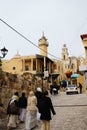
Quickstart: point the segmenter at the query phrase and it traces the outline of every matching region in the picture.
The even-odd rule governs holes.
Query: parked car
[[[71,84],[73,85],[68,85],[66,88],[66,94],[78,94],[78,90],[76,84]]]

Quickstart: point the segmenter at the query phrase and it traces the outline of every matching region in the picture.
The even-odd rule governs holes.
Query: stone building
[[[45,78],[47,73],[47,77],[50,77],[50,80],[52,75],[58,74],[58,77],[57,77],[59,81],[63,80],[67,80],[66,72],[69,71],[71,71],[73,73],[78,73],[78,69],[81,64],[84,64],[84,58],[82,57],[69,56],[68,49],[66,45],[67,44],[64,44],[62,49],[61,56],[61,60],[53,59],[49,58],[48,55],[48,46],[49,46],[48,42],[46,38],[43,34],[41,38],[40,37],[38,45],[40,49],[40,54],[25,56],[21,56],[17,51],[17,53],[14,57],[9,60],[3,60],[2,69],[3,71],[8,72],[12,74],[24,75],[22,74],[26,73],[30,73],[36,75],[43,74],[43,76],[45,72]]]
[[[3,71],[9,72],[10,73],[22,75],[23,73],[28,72],[33,74],[37,74],[38,73],[43,72],[48,69],[49,73],[52,73],[53,69],[53,65],[52,67],[53,61],[49,58],[47,56],[47,49],[48,45],[47,40],[44,35],[43,37],[42,35],[42,37],[39,41],[40,54],[25,56],[23,56],[19,55],[18,51],[17,53],[12,59],[3,61],[3,63],[2,67]]]
[[[49,46],[48,42],[46,38],[43,33],[43,35],[39,40],[39,45],[38,43],[40,50],[40,54],[33,55],[23,56],[20,55],[18,51],[16,55],[15,55],[9,60],[3,60],[2,63],[2,70],[4,73],[3,77],[0,80],[0,102],[5,103],[5,105],[9,103],[8,102],[11,97],[15,91],[18,91],[21,95],[21,92],[25,91],[27,95],[30,89],[31,90],[33,86],[34,91],[38,86],[41,87],[43,88],[41,89],[45,89],[49,88],[50,82],[52,83],[55,79],[58,84],[60,84],[60,81],[64,80],[66,81],[67,79],[66,72],[70,71],[73,73],[78,73],[80,76],[77,78],[73,78],[69,77],[70,83],[76,83],[81,82],[83,87],[83,91],[85,91],[85,86],[84,77],[84,73],[80,74],[79,69],[78,69],[80,65],[84,65],[85,63],[85,58],[81,57],[69,56],[68,49],[66,45],[67,44],[64,44],[61,50],[61,58],[60,60],[56,59],[52,59],[48,57],[48,46]]]
[[[84,47],[85,53],[85,57],[84,64],[80,65],[79,69],[82,74],[83,72],[85,81],[85,87],[87,91],[87,34],[83,34],[81,35],[80,36]]]
[[[36,74],[43,73],[47,71],[50,76],[52,73],[56,73],[60,74],[61,72],[61,70],[59,66],[60,66],[61,62],[62,61],[57,60],[57,62],[55,62],[55,60],[49,58],[47,54],[48,54],[48,47],[49,45],[47,40],[44,35],[43,33],[43,35],[39,40],[39,45],[38,43],[40,50],[40,54],[25,56],[21,56],[17,51],[17,53],[14,57],[9,60],[3,60],[2,69],[3,71],[8,72],[13,74],[17,74],[22,75],[22,74],[27,72],[29,73]],[[54,64],[57,64],[55,69]]]
[[[79,66],[84,65],[86,60],[84,59],[86,58],[82,57],[69,56],[68,49],[65,43],[63,46],[61,55],[62,59],[62,66],[63,74],[62,72],[63,76],[62,74],[62,79],[68,80],[70,83],[71,84],[75,84],[73,83],[78,84],[80,82],[81,83],[83,87],[83,91],[85,91],[85,79],[84,81],[85,77],[84,79],[84,73],[81,73],[79,70]],[[77,78],[74,77],[73,79],[72,75],[75,74],[79,74],[79,77]]]
[[[87,65],[87,34],[83,34],[80,36],[85,50],[85,65]]]

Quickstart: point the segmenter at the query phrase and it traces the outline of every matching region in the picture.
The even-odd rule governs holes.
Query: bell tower
[[[66,44],[64,44],[62,50],[62,60],[64,61],[68,60],[68,55],[69,57],[67,46],[66,48]]]
[[[48,44],[47,40],[44,35],[44,32],[42,36],[40,40],[39,38],[39,45],[40,51],[40,55],[48,57],[47,56],[48,48]]]

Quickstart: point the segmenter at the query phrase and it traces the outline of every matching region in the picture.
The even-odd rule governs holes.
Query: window
[[[26,72],[27,71],[29,70],[29,66],[27,64],[25,67]]]
[[[63,57],[64,61],[65,59],[65,54]]]
[[[16,70],[16,67],[11,68],[14,70]]]
[[[57,68],[56,64],[53,65],[54,69],[58,69]]]
[[[36,60],[34,60],[33,63],[33,70],[36,70]]]

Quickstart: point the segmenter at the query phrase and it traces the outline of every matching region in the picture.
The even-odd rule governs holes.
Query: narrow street
[[[53,102],[55,107],[56,112],[57,112],[56,116],[53,116],[53,120],[51,122],[51,130],[55,130],[53,129],[58,130],[87,130],[87,96],[84,92],[84,94],[68,95],[64,94],[66,93],[61,93],[55,98],[56,97],[52,97]]]
[[[51,98],[56,112],[56,115],[54,116],[52,115],[51,125],[51,129],[49,130],[87,130],[87,97],[86,93],[71,95],[66,95],[65,92],[59,92],[59,94],[54,96],[55,95],[50,95]],[[25,125],[23,124],[19,124],[19,127],[15,130],[25,130]],[[40,130],[40,128],[41,124],[39,123],[37,128],[33,129],[34,130]],[[2,129],[0,129],[0,130],[4,130]]]

